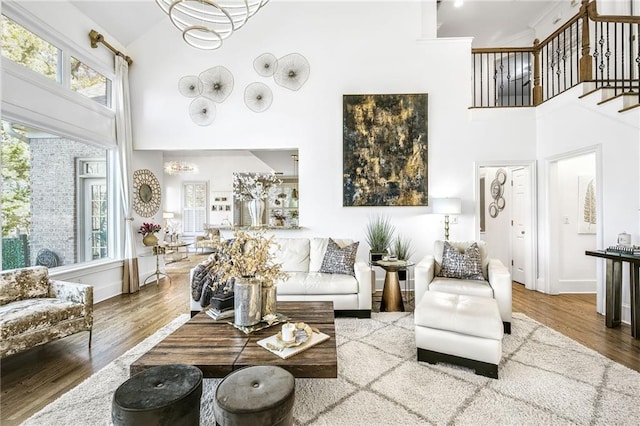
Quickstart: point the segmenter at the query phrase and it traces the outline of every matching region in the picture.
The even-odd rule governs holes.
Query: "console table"
[[[165,272],[161,271],[159,258],[165,254],[165,250],[163,246],[157,245],[153,247],[152,255],[148,253],[139,255],[142,257],[151,256],[156,256],[156,267],[155,272],[146,277],[143,281],[143,285],[146,285],[149,280],[155,277],[155,283],[158,284],[161,276],[166,277],[171,284],[171,279]]]
[[[634,338],[640,339],[640,320],[639,316],[640,306],[640,256],[636,255],[626,254],[602,250],[585,251],[586,255],[606,259],[606,280],[605,323],[607,327],[611,328],[619,326],[621,322],[622,290],[622,266],[623,262],[628,262],[630,267],[630,299],[631,321],[631,333]]]

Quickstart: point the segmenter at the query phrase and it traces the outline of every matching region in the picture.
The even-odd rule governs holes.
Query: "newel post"
[[[535,39],[533,43],[533,54],[534,58],[533,67],[534,78],[533,97],[533,105],[536,106],[542,104],[542,90],[540,74],[541,74],[540,56],[539,39]]]
[[[589,14],[588,7],[589,0],[582,0],[582,4],[580,10],[582,22],[582,32],[581,43],[582,45],[580,62],[579,63],[580,72],[579,74],[580,82],[590,81],[593,79],[592,75],[593,57],[589,54],[590,48]]]

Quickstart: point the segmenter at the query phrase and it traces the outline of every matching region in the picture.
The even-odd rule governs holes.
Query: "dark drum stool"
[[[202,372],[197,368],[189,365],[175,364],[149,368],[133,376],[119,386],[114,395],[112,405],[112,420],[114,425],[169,425],[176,426],[199,425],[200,417],[200,400],[202,393]]]
[[[226,426],[293,426],[293,409],[295,394],[295,383],[293,375],[282,368],[275,366],[251,366],[234,371],[225,377],[218,385],[215,396],[215,417],[217,425]]]

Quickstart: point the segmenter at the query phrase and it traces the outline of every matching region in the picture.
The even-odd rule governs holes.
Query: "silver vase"
[[[264,211],[265,205],[264,201],[261,199],[250,199],[247,203],[249,213],[251,220],[251,227],[258,227],[262,225],[262,216]]]
[[[262,285],[262,300],[261,313],[263,319],[264,316],[277,313],[276,287],[275,285],[266,286]]]
[[[254,278],[241,277],[235,279],[234,290],[234,324],[245,327],[257,324],[262,319],[261,310],[261,299],[262,295],[261,288],[261,282]]]

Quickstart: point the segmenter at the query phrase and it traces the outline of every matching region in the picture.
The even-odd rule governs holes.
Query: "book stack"
[[[640,246],[626,245],[616,245],[614,246],[609,246],[606,250],[606,251],[611,252],[630,255],[634,255],[635,256],[640,255]]]
[[[206,314],[212,318],[212,319],[217,320],[225,319],[234,317],[234,309],[232,308],[228,309],[220,310],[213,308],[211,308],[206,311]]]

